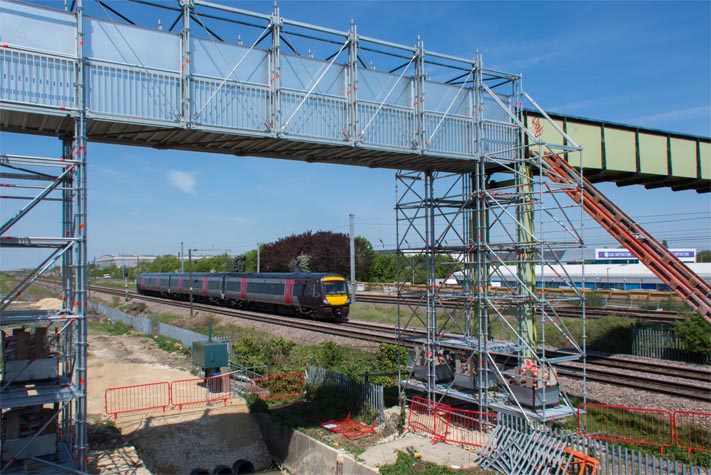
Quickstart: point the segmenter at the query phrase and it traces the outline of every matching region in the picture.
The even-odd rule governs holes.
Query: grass
[[[4,273],[0,273],[0,295],[5,296],[14,286],[12,277]]]
[[[166,313],[161,314],[157,314],[150,317],[151,321],[155,323],[160,323],[171,324],[180,320],[184,317],[176,314]]]
[[[98,322],[89,322],[89,328],[93,330],[102,332],[113,336],[130,334],[133,330],[131,326],[119,321],[114,323],[107,321],[102,321]]]
[[[586,320],[586,343],[588,349],[612,353],[630,353],[632,344],[632,335],[631,330],[637,325],[636,321],[623,317],[610,316],[600,319]],[[351,308],[349,317],[355,320],[361,320],[369,322],[397,325],[398,319],[396,306],[381,305],[356,302]],[[425,307],[416,308],[417,316],[408,306],[401,306],[400,326],[404,328],[425,328]],[[461,312],[447,312],[439,310],[436,316],[439,328],[454,332],[458,329],[463,328],[464,316]],[[490,339],[513,341],[516,337],[500,318],[492,317],[490,326],[488,331]],[[546,344],[555,347],[570,347],[570,343],[564,334],[551,323],[545,323]],[[562,322],[572,336],[573,340],[580,344],[582,335],[582,319],[568,318],[563,318]],[[514,316],[506,316],[509,325],[515,329],[517,325]],[[539,320],[537,320],[537,331],[539,336],[543,334],[543,329]]]
[[[497,472],[475,469],[457,470],[452,468],[435,464],[431,462],[427,462],[422,460],[417,452],[411,450],[407,452],[398,451],[396,460],[393,464],[381,466],[379,469],[380,474],[385,475],[410,475],[414,474],[433,475],[452,475],[461,473],[488,474],[493,474]]]

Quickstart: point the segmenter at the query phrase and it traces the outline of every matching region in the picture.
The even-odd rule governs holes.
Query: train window
[[[270,293],[276,295],[283,295],[284,293],[284,289],[285,285],[283,284],[273,283],[275,284],[271,284],[271,286]]]
[[[208,281],[208,289],[213,290],[221,290],[222,284],[222,280],[212,279]]]
[[[225,284],[225,290],[228,291],[236,292],[240,292],[241,288],[241,281],[237,280],[227,280]]]
[[[312,297],[318,297],[319,295],[317,287],[317,281],[314,280],[309,283],[306,291],[306,295]]]
[[[306,284],[304,283],[296,283],[294,286],[293,291],[293,295],[299,297],[305,295]]]
[[[335,280],[323,281],[324,292],[326,295],[343,294],[348,294],[348,289],[345,281]]]

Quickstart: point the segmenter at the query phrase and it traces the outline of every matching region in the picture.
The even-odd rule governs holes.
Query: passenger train
[[[345,279],[337,274],[322,273],[143,273],[137,277],[136,286],[139,294],[182,300],[189,300],[191,286],[194,301],[209,303],[231,307],[282,313],[304,317],[327,320],[347,320],[350,302],[348,285]]]

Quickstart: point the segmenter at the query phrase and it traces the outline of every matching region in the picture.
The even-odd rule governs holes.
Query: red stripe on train
[[[286,305],[292,305],[293,303],[293,294],[294,280],[292,279],[286,279],[284,290],[284,300]]]

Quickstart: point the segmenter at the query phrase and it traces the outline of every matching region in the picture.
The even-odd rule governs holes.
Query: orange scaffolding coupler
[[[543,157],[547,166],[545,173],[552,181],[561,184],[571,184],[582,183],[582,190],[578,187],[563,190],[576,202],[582,201],[583,209],[620,243],[634,255],[662,281],[707,321],[711,324],[711,286],[686,266],[664,246],[657,241],[653,237],[602,194],[586,179],[582,177],[568,162],[555,153]]]

